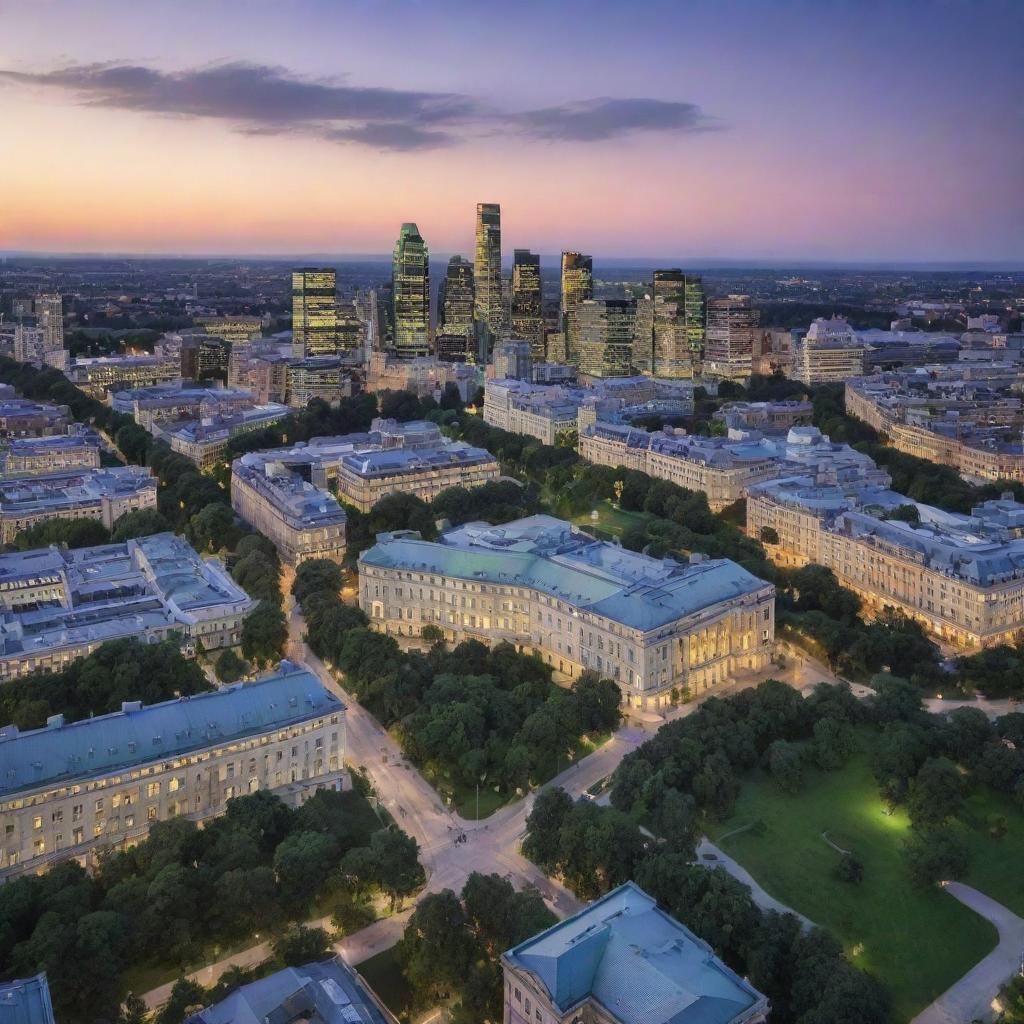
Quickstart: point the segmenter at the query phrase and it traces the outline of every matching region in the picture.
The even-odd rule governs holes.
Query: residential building
[[[287,968],[239,987],[223,1000],[187,1017],[184,1024],[254,1024],[261,1021],[270,1024],[397,1024],[397,1020],[384,1006],[363,978],[338,956],[321,962]]]
[[[810,387],[822,383],[846,381],[849,377],[862,375],[864,371],[866,346],[844,319],[835,316],[830,319],[818,318],[813,322],[805,335],[796,339],[793,348],[793,377]]]
[[[476,356],[474,321],[475,293],[473,264],[460,256],[453,256],[449,261],[445,275],[440,284],[438,302],[438,324],[435,339],[435,353],[439,359],[462,362],[475,362]]]
[[[21,438],[0,442],[0,478],[40,475],[68,469],[85,468],[98,468],[100,464],[100,452],[99,439],[96,434],[83,432],[38,438]]]
[[[754,334],[759,328],[761,311],[754,309],[748,296],[734,294],[707,300],[706,309],[706,324],[703,372],[707,375],[724,379],[740,381],[748,379],[752,372]]]
[[[307,267],[292,272],[292,324],[293,356],[302,359],[310,356],[333,355],[338,351],[336,272],[333,268],[319,268]]]
[[[219,316],[205,316],[196,318],[195,322],[206,334],[218,337],[232,344],[246,342],[261,334],[263,322],[261,317],[241,314],[231,314]]]
[[[289,407],[274,402],[243,409],[239,411],[213,415],[200,419],[162,420],[154,423],[151,429],[153,436],[166,441],[173,450],[191,460],[202,470],[208,470],[227,457],[229,441],[238,435],[265,429],[279,422],[290,413]]]
[[[723,406],[713,414],[713,419],[730,425],[769,431],[787,430],[794,426],[810,424],[813,414],[813,404],[806,400],[781,400],[783,401],[745,402],[731,402]]]
[[[857,593],[869,613],[893,606],[921,622],[937,639],[954,647],[970,650],[1002,644],[1016,644],[1024,635],[1024,506],[1006,498],[984,502],[965,517],[916,502],[900,494],[874,486],[818,486],[812,478],[797,475],[752,486],[747,497],[747,531],[752,536],[761,536],[766,527],[775,531],[780,541],[765,546],[775,561],[792,567],[814,562],[832,568],[839,583]],[[915,507],[916,523],[888,517],[898,508]]]
[[[392,493],[411,493],[428,502],[445,490],[455,486],[474,487],[499,477],[500,467],[495,457],[485,450],[445,437],[436,424],[424,421],[398,423],[393,419],[374,419],[370,432],[331,437],[317,437],[289,448],[249,453],[237,460],[247,472],[266,465],[292,473],[326,492],[334,492],[342,501],[368,512],[382,497]]]
[[[526,249],[515,249],[514,254],[511,287],[510,325],[513,336],[529,341],[532,358],[539,362],[545,359],[545,336],[542,301],[542,288],[539,256]]]
[[[10,543],[22,531],[45,519],[58,518],[97,519],[109,530],[119,517],[129,512],[146,508],[155,508],[157,503],[157,482],[146,467],[122,466],[112,468],[76,469],[32,477],[0,480],[0,543]]]
[[[0,394],[0,439],[49,437],[66,434],[72,422],[69,406],[58,406],[15,397],[13,390]]]
[[[150,431],[154,424],[162,420],[197,419],[237,412],[257,405],[256,396],[251,390],[238,388],[183,386],[177,383],[116,391],[110,395],[110,406],[116,412],[132,416],[137,424]]]
[[[130,388],[147,387],[181,380],[180,360],[159,355],[78,358],[72,361],[68,373],[70,381],[91,396],[104,401],[110,393]]]
[[[352,386],[348,365],[336,357],[313,357],[305,359],[288,361],[285,372],[285,383],[287,403],[292,408],[305,408],[312,399],[319,399],[331,405],[337,405],[343,397],[352,396]]]
[[[44,972],[29,978],[0,982],[0,1020],[5,1024],[55,1024],[53,1011],[46,974]]]
[[[61,294],[51,293],[38,295],[35,299],[33,306],[39,327],[44,331],[44,347],[45,351],[63,350],[65,340],[64,331],[63,300]]]
[[[430,311],[429,250],[415,223],[404,223],[401,228],[399,237],[394,248],[392,274],[393,308],[393,352],[402,359],[428,355],[430,350]]]
[[[327,491],[311,484],[283,462],[261,458],[258,453],[250,453],[232,462],[231,503],[237,514],[274,543],[283,562],[294,567],[309,559],[328,559],[340,563],[345,553],[347,516],[336,498]]]
[[[711,511],[719,511],[745,497],[752,485],[776,477],[801,472],[811,474],[818,483],[858,481],[887,486],[890,478],[869,457],[844,444],[834,443],[813,426],[793,427],[785,437],[765,437],[757,431],[730,429],[728,438],[688,435],[669,427],[653,433],[628,424],[598,421],[584,426],[579,435],[579,453],[593,463],[637,470],[692,490],[705,492]]]
[[[485,388],[484,419],[488,424],[512,432],[530,435],[549,445],[556,444],[560,436],[576,430],[578,412],[582,399],[578,389],[537,385],[525,381],[499,378],[486,381]]]
[[[593,262],[591,256],[573,252],[563,252],[561,258],[561,285],[559,327],[564,336],[564,355],[560,361],[579,363],[581,345],[577,309],[580,303],[593,298]]]
[[[407,390],[421,397],[429,396],[439,400],[447,384],[452,383],[456,385],[463,400],[468,403],[475,393],[481,373],[477,367],[459,362],[447,362],[433,356],[424,356],[408,359],[400,359],[382,352],[370,352],[366,373],[365,389],[369,394],[385,390]]]
[[[499,337],[504,317],[502,297],[500,205],[496,203],[478,203],[476,207],[476,227],[474,273],[475,286],[474,309],[474,319],[479,325],[479,342],[477,358],[482,365],[489,361],[491,348],[495,339]]]
[[[203,559],[182,539],[166,532],[122,543],[75,549],[52,547],[0,555],[0,682],[38,671],[59,671],[108,641],[132,636],[152,642],[178,636],[190,649],[200,641],[206,650],[240,644],[243,621],[255,604],[216,559]]]
[[[668,706],[673,692],[701,692],[733,678],[740,672],[763,668],[770,660],[774,639],[774,587],[730,561],[692,556],[689,564],[639,554],[576,531],[571,525],[543,514],[498,526],[473,522],[445,532],[433,543],[410,531],[378,535],[377,543],[359,558],[359,602],[374,628],[393,634],[418,637],[426,625],[437,626],[454,643],[473,638],[489,644],[505,641],[539,656],[566,679],[591,668],[619,683],[626,706],[651,709]]]
[[[0,727],[0,816],[6,831],[0,842],[0,878],[38,872],[71,858],[91,868],[104,852],[128,848],[144,839],[153,823],[179,816],[200,822],[223,813],[230,799],[264,789],[297,806],[318,790],[344,788],[345,707],[310,671],[282,662],[278,671],[257,681],[146,706],[137,701],[123,703],[121,711],[69,723],[57,714],[43,728],[21,733],[15,726]]]
[[[655,900],[630,881],[580,911],[501,955],[504,989],[503,1024],[764,1024],[770,1011],[767,998],[717,958],[710,945],[659,908]]]
[[[613,299],[587,299],[576,304],[575,309],[579,333],[579,365],[581,374],[595,378],[624,377],[632,373],[636,305],[633,300]]]
[[[39,368],[46,365],[45,361],[47,333],[44,328],[35,323],[19,322],[14,326],[14,340],[13,355],[14,359],[21,363],[27,363]]]

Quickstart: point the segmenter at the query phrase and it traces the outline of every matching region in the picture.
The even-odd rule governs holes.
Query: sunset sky
[[[849,2],[560,2],[414,2],[323,0],[0,0],[0,249],[158,253],[352,254],[389,252],[401,222],[413,220],[435,252],[470,251],[476,201],[502,203],[504,245],[551,253],[569,247],[609,257],[835,260],[1024,261],[1024,1]]]

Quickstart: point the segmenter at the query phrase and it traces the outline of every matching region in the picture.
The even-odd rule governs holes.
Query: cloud
[[[525,112],[517,115],[516,119],[524,132],[538,139],[581,142],[603,141],[642,131],[677,132],[698,132],[710,130],[714,124],[692,103],[639,98],[630,99],[598,98]]]
[[[130,63],[78,64],[35,73],[0,69],[0,81],[64,91],[85,105],[154,114],[223,120],[242,133],[258,135],[300,134],[342,144],[360,144],[381,150],[410,151],[442,148],[481,132],[510,131],[541,140],[592,142],[614,139],[637,131],[690,132],[709,130],[711,123],[694,104],[664,100],[599,98],[517,113],[501,113],[464,94],[354,86],[342,78],[303,79],[280,67],[235,62],[170,73]]]

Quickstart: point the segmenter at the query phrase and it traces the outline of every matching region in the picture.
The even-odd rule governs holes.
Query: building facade
[[[754,336],[760,326],[760,311],[753,308],[750,297],[742,295],[731,295],[724,297],[709,299],[706,306],[706,325],[703,369],[708,375],[730,380],[742,381],[750,377],[752,370]]]
[[[558,361],[578,363],[580,356],[580,337],[577,307],[582,302],[593,298],[593,261],[591,256],[575,252],[563,252],[561,258],[560,289],[560,331],[564,336],[564,352],[558,356]]]
[[[100,468],[100,444],[96,434],[80,433],[38,438],[20,438],[0,443],[0,478],[41,475],[68,469],[89,468]]]
[[[411,358],[428,355],[430,350],[430,309],[429,250],[415,223],[404,223],[394,248],[392,271],[393,323],[393,352],[401,359]]]
[[[536,653],[562,676],[571,679],[590,668],[620,684],[623,703],[632,708],[664,708],[681,692],[701,693],[746,670],[760,669],[769,663],[774,641],[774,587],[727,560],[708,561],[695,554],[689,564],[650,558],[577,532],[568,523],[546,516],[534,516],[496,527],[474,522],[447,532],[432,543],[409,531],[379,535],[375,546],[362,554],[359,561],[359,602],[374,628],[396,635],[419,636],[426,625],[438,626],[453,643],[475,638],[487,644],[508,641],[521,650]]]
[[[52,405],[15,397],[11,394],[0,395],[0,439],[35,438],[66,435],[72,421],[69,407]]]
[[[436,353],[438,358],[462,362],[475,362],[476,354],[474,320],[475,300],[474,269],[472,263],[460,256],[453,256],[449,261],[445,276],[440,285],[438,303],[438,324],[436,338]]]
[[[511,288],[510,324],[513,337],[529,341],[532,358],[543,363],[545,356],[545,335],[542,300],[542,287],[539,255],[524,249],[515,249],[514,253]]]
[[[91,868],[102,851],[125,849],[143,840],[154,822],[180,817],[201,821],[223,813],[232,798],[267,789],[295,806],[320,789],[344,787],[345,707],[308,671],[282,662],[279,672],[250,684],[237,684],[210,692],[148,706],[127,701],[119,712],[70,723],[54,715],[43,729],[20,733],[13,725],[0,728],[0,757],[6,769],[0,777],[0,821],[5,825],[0,844],[0,879],[41,872],[61,861],[73,859]]]
[[[636,304],[632,299],[590,299],[579,302],[575,307],[579,333],[579,365],[581,374],[594,378],[626,377],[632,374]]]
[[[866,346],[843,318],[833,317],[827,320],[820,317],[813,322],[805,335],[798,336],[793,348],[792,376],[808,386],[832,382],[841,382],[864,373]]]
[[[502,295],[500,205],[495,203],[478,203],[476,207],[474,278],[475,282],[474,319],[479,325],[481,344],[478,349],[478,361],[484,364],[489,361],[491,347],[500,334],[504,318]]]
[[[309,268],[292,271],[292,309],[293,353],[296,358],[335,354],[338,348],[337,321],[336,272],[333,268]]]

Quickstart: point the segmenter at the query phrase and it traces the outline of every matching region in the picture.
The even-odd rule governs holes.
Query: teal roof
[[[30,978],[0,983],[0,1024],[55,1024],[46,974],[41,973]]]
[[[360,564],[432,573],[470,581],[519,585],[532,588],[641,632],[655,629],[731,598],[753,593],[770,586],[730,560],[706,560],[685,564],[668,558],[656,559],[593,538],[552,517],[540,515],[497,526],[474,522],[445,533],[438,542],[427,542],[414,533],[380,534],[376,545],[361,555]]]
[[[656,902],[630,881],[578,913],[505,953],[502,960],[517,970],[532,973],[562,1014],[591,998],[622,1024],[737,1024],[767,1010],[767,999],[717,958],[706,943],[657,907]]]
[[[342,703],[309,671],[282,661],[280,671],[250,684],[235,684],[214,691],[147,706],[136,703],[124,704],[121,711],[68,724],[56,715],[45,728],[23,733],[11,726],[0,729],[0,796],[49,784],[92,777],[175,756],[226,741],[268,731],[344,710]]]

